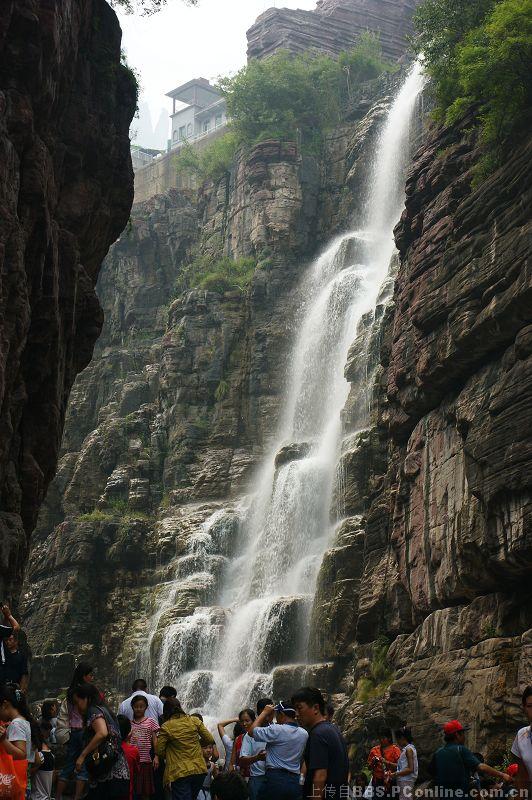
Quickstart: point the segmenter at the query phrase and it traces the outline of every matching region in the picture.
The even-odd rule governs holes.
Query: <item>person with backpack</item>
[[[482,762],[465,746],[466,728],[457,720],[451,720],[443,725],[444,745],[437,750],[429,766],[429,772],[433,775],[436,791],[436,797],[460,800],[469,797],[470,791],[473,787],[472,779],[475,772],[481,772],[506,782],[512,781],[510,776]]]
[[[75,766],[77,774],[86,767],[89,777],[89,800],[129,800],[130,788],[130,775],[128,765],[122,747],[119,723],[102,699],[101,694],[95,686],[88,682],[73,689],[73,702],[84,722],[86,743],[76,761]]]

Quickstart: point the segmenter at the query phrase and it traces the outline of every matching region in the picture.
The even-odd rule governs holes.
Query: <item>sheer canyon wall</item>
[[[13,601],[20,591],[30,536],[48,485],[55,472],[69,391],[77,373],[87,365],[102,324],[102,315],[94,287],[103,257],[126,223],[133,198],[128,129],[136,104],[136,87],[130,73],[120,65],[121,32],[115,15],[103,0],[43,2],[36,0],[5,0],[0,11],[0,309],[2,321],[0,336],[0,596]]]

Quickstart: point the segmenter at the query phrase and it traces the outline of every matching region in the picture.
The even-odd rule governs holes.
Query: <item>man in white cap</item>
[[[300,777],[302,756],[308,739],[308,732],[300,727],[296,720],[296,712],[289,700],[274,705],[266,706],[249,728],[248,733],[255,741],[265,743],[266,749],[265,768],[265,780],[258,799],[275,798],[279,800],[299,800],[301,793]],[[272,722],[275,714],[276,722]]]

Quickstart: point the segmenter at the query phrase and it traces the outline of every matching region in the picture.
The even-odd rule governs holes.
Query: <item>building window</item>
[[[182,140],[186,138],[186,126],[181,126],[179,129],[179,140]]]
[[[222,114],[218,114],[217,116],[216,114],[215,126],[218,127],[222,125]]]
[[[175,142],[178,138],[178,133],[177,129],[173,131],[173,139]]]
[[[190,123],[188,123],[187,128],[187,137],[188,137],[192,136],[192,124]]]
[[[203,124],[203,131],[204,133],[209,131],[209,121],[205,121]]]

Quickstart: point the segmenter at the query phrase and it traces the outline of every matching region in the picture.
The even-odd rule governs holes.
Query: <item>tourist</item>
[[[199,800],[211,800],[211,786],[213,778],[215,778],[217,774],[217,770],[215,752],[218,752],[214,745],[208,745],[202,748],[203,755],[205,760],[207,771],[202,787],[198,796]]]
[[[219,759],[220,755],[217,747],[215,743],[212,747],[212,752],[213,756],[216,761]],[[202,715],[198,712],[194,712],[190,714],[190,716],[198,718],[203,724],[204,720],[204,719]]]
[[[529,790],[529,797],[532,800],[532,686],[528,685],[524,690],[522,696],[522,705],[524,713],[527,719],[528,725],[520,729],[515,738],[511,748],[511,753],[515,757],[518,768],[514,781],[515,787],[520,791]]]
[[[86,662],[81,662],[76,667],[64,700],[60,706],[55,729],[55,739],[58,745],[67,745],[66,759],[58,779],[56,790],[56,800],[61,800],[65,788],[68,780],[75,774],[76,782],[74,800],[79,800],[85,793],[87,785],[88,775],[84,767],[80,770],[75,770],[76,761],[83,749],[83,739],[84,723],[82,717],[73,701],[74,690],[81,686],[92,685],[94,678],[94,671],[92,665]]]
[[[57,723],[57,717],[59,709],[59,703],[57,699],[45,699],[41,706],[41,721],[50,723],[50,733],[48,737],[48,742],[53,745],[57,744],[55,735]]]
[[[132,685],[132,694],[121,703],[118,710],[118,713],[127,717],[130,721],[134,718],[131,703],[134,696],[143,695],[147,700],[148,704],[146,712],[146,716],[158,723],[163,713],[163,704],[158,696],[147,693],[147,682],[143,679],[136,679]]]
[[[201,789],[207,772],[201,748],[214,743],[214,739],[202,722],[196,717],[187,715],[176,698],[166,701],[164,708],[164,716],[166,720],[160,730],[157,740],[156,752],[159,757],[166,760],[164,779],[164,784],[171,787],[172,800],[196,800]]]
[[[121,741],[121,746],[128,766],[130,778],[129,800],[133,800],[138,775],[140,771],[140,754],[138,748],[130,742],[131,737],[132,723],[125,715],[118,715],[117,719],[119,726]]]
[[[400,748],[393,744],[392,733],[389,729],[383,729],[379,736],[379,744],[373,747],[370,751],[367,761],[368,766],[372,773],[372,784],[373,788],[384,787],[386,796],[391,792],[392,772],[395,772],[397,763],[401,754]]]
[[[177,698],[177,691],[174,687],[170,686],[165,686],[161,688],[159,694],[159,698],[164,707],[166,700]]]
[[[448,798],[464,798],[469,796],[472,775],[478,771],[507,782],[511,780],[509,775],[481,762],[465,745],[465,734],[467,729],[457,720],[451,720],[443,726],[445,744],[435,752],[428,770],[434,778],[437,795]]]
[[[18,784],[23,792],[26,793],[28,782],[28,770],[36,763],[40,764],[40,756],[35,755],[42,742],[39,728],[28,709],[24,693],[18,688],[0,686],[0,722],[9,724],[0,726],[0,739],[4,752],[12,757],[14,769]]]
[[[292,698],[292,706],[296,711],[299,722],[309,733],[304,755],[305,765],[305,779],[303,796],[314,800],[324,798],[341,798],[348,790],[348,780],[349,764],[346,743],[337,726],[327,720],[325,713],[325,702],[322,694],[317,688],[305,687],[296,692]]]
[[[334,706],[331,704],[327,704],[326,709],[326,715],[327,719],[329,722],[333,722],[334,715],[335,711]]]
[[[165,767],[164,759],[160,758],[158,760],[158,766],[154,770],[155,800],[166,800],[167,794],[163,783]],[[165,702],[170,699],[175,699],[177,696],[177,692],[175,688],[171,686],[163,686],[159,693],[159,698],[164,707]],[[159,725],[161,726],[165,720],[163,714],[159,718]]]
[[[146,800],[155,793],[154,778],[154,771],[158,766],[158,756],[154,755],[152,764],[152,749],[155,754],[157,734],[159,730],[159,724],[147,716],[148,702],[144,695],[136,695],[131,702],[133,713],[133,719],[131,723],[131,743],[137,747],[140,755],[140,767],[136,784],[136,793],[141,800]]]
[[[249,767],[240,766],[240,755],[243,740],[247,730],[255,719],[256,717],[254,710],[250,708],[247,708],[240,711],[238,718],[239,722],[242,727],[242,731],[238,734],[235,737],[233,749],[231,754],[229,771],[238,770],[243,778],[249,778]]]
[[[55,762],[55,758],[49,746],[50,735],[52,730],[51,722],[43,718],[39,723],[39,727],[41,736],[40,759],[40,764],[35,766],[31,776],[31,800],[51,800]]]
[[[261,789],[265,781],[265,764],[266,752],[263,743],[253,738],[249,735],[250,725],[243,739],[240,751],[239,762],[240,768],[249,768],[249,774],[248,786],[250,795],[250,800],[257,800],[260,794]],[[272,705],[272,700],[269,698],[262,698],[257,703],[257,716],[261,716],[263,711],[266,707]],[[263,721],[261,724],[268,725],[263,716]]]
[[[4,605],[1,610],[4,616],[4,624],[0,626],[0,684],[14,684],[25,693],[27,692],[29,680],[29,675],[28,662],[26,656],[19,650],[18,633],[20,627],[17,621],[12,617],[11,612],[8,606]]]
[[[236,727],[239,723],[239,718],[238,717],[220,721],[217,725],[217,730],[224,748],[225,754],[224,770],[229,770],[234,741],[241,731],[238,732]],[[225,732],[225,728],[232,724],[236,725],[233,731],[233,739]]]
[[[417,752],[413,742],[411,731],[408,727],[403,727],[396,732],[396,740],[400,749],[400,753],[395,774],[396,781],[399,792],[399,800],[412,800],[413,796],[413,791],[418,775],[418,763]]]
[[[212,783],[211,790],[212,800],[248,800],[249,796],[249,789],[243,777],[238,773],[233,771],[228,773],[222,773],[215,778]]]
[[[94,685],[86,682],[73,689],[73,702],[78,712],[82,717],[87,735],[83,741],[88,741],[76,759],[75,768],[78,774],[86,768],[89,774],[89,800],[128,800],[130,789],[130,775],[126,759],[121,744],[121,736],[118,721],[102,699],[101,694]]]
[[[255,741],[266,744],[265,780],[258,798],[276,798],[276,800],[298,800],[301,796],[300,778],[302,757],[308,738],[308,732],[300,727],[296,721],[296,711],[288,700],[275,706],[267,705],[248,729],[248,733]],[[277,722],[271,724],[275,713]]]

